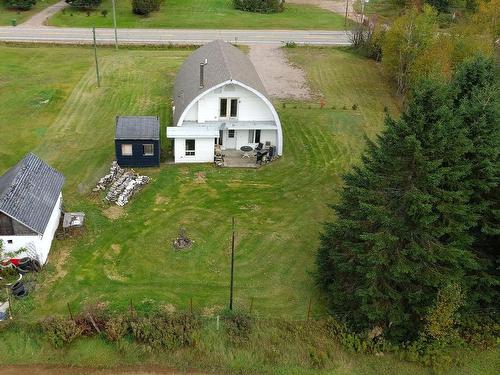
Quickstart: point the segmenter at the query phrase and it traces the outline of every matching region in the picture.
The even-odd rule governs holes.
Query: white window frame
[[[147,144],[143,144],[143,156],[154,156],[154,144],[149,143]],[[148,151],[147,153],[146,148],[150,148],[151,150],[149,153]]]
[[[133,156],[133,145],[131,144],[121,144],[121,152],[122,156]],[[130,150],[129,152],[125,151],[128,147]]]
[[[224,119],[236,119],[238,118],[239,110],[239,98],[231,97],[220,97],[219,100],[219,118]],[[235,116],[231,116],[231,104],[234,99],[236,102],[236,112]],[[221,116],[222,102],[222,100],[226,100],[226,112],[225,116]]]
[[[195,156],[196,144],[196,140],[194,139],[186,139],[185,142],[185,156]],[[194,146],[192,150],[190,148],[188,151],[188,142],[191,141],[192,141]]]

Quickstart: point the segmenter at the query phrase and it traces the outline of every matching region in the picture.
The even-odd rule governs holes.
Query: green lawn
[[[162,6],[161,11],[152,13],[149,17],[137,16],[132,13],[130,1],[117,1],[117,23],[119,28],[184,28],[205,29],[209,28],[218,29],[319,29],[340,30],[344,28],[344,21],[342,16],[313,6],[289,5],[283,13],[273,14],[264,14],[244,12],[235,10],[232,5],[232,0],[168,0]],[[89,15],[85,12],[68,9],[53,16],[49,21],[51,25],[58,26],[88,27],[92,26],[101,27],[113,27],[111,0],[104,0],[100,8]],[[100,14],[103,9],[109,10],[109,14],[105,17]]]
[[[0,161],[0,173],[31,149],[64,173],[67,180],[64,193],[66,209],[86,211],[88,219],[88,234],[80,239],[55,242],[45,281],[36,295],[36,307],[28,314],[37,315],[65,311],[67,301],[76,308],[89,299],[101,299],[123,308],[132,299],[138,303],[150,299],[185,307],[192,296],[195,308],[223,306],[227,303],[230,226],[230,218],[235,215],[237,224],[236,303],[244,308],[254,297],[254,312],[304,318],[311,296],[315,314],[322,314],[323,308],[314,289],[311,275],[321,222],[330,217],[329,203],[335,200],[341,174],[357,160],[364,143],[365,134],[372,136],[381,129],[384,105],[394,110],[395,104],[376,64],[341,50],[327,49],[289,49],[293,62],[306,65],[313,87],[325,96],[329,107],[321,110],[316,102],[277,104],[284,125],[285,155],[280,161],[259,170],[216,169],[209,165],[165,165],[159,170],[145,170],[155,180],[125,209],[123,218],[112,221],[102,214],[107,207],[88,193],[98,178],[104,174],[113,156],[113,130],[115,114],[160,114],[164,125],[170,121],[170,96],[175,73],[189,52],[180,50],[160,51],[121,50],[117,53],[110,49],[99,51],[103,86],[97,89],[91,48],[17,48],[1,47],[0,130],[3,134]],[[182,225],[196,242],[190,251],[180,253],[172,251],[171,242]],[[195,177],[199,171],[205,174],[207,182],[199,184]],[[350,108],[354,103],[360,107],[355,111]]]
[[[432,370],[401,361],[390,355],[379,357],[348,353],[326,338],[314,323],[294,326],[265,319],[271,317],[305,319],[308,301],[312,297],[314,316],[323,315],[323,307],[315,291],[311,276],[320,223],[331,217],[326,204],[336,200],[342,174],[358,160],[366,135],[372,137],[382,129],[384,105],[396,114],[397,104],[376,63],[339,49],[299,48],[286,50],[293,62],[305,67],[313,89],[326,98],[327,108],[319,109],[318,103],[275,102],[284,125],[285,153],[280,160],[258,170],[217,169],[209,165],[167,165],[142,171],[155,179],[125,209],[121,218],[110,220],[102,213],[110,207],[88,192],[113,158],[113,119],[116,114],[160,114],[164,127],[170,120],[170,98],[175,71],[190,52],[185,50],[122,50],[103,49],[99,51],[103,86],[97,89],[91,49],[68,47],[0,47],[0,174],[31,149],[64,173],[67,179],[64,191],[66,208],[87,212],[87,231],[82,237],[55,242],[48,266],[39,277],[36,292],[25,300],[13,302],[16,318],[37,318],[51,313],[67,314],[66,302],[76,311],[86,302],[97,300],[107,301],[113,308],[126,309],[131,300],[138,309],[154,301],[186,309],[192,296],[195,311],[226,305],[227,297],[231,215],[237,220],[236,307],[247,308],[254,297],[253,312],[260,317],[249,343],[241,347],[229,345],[214,323],[202,330],[196,349],[154,354],[128,341],[115,345],[100,338],[82,339],[64,349],[54,350],[39,331],[15,325],[4,331],[0,324],[0,363],[60,364],[104,367],[133,364],[161,364],[186,369],[195,367],[211,371],[272,374],[409,374],[433,374]],[[463,366],[449,373],[463,375],[494,374],[498,364],[498,351],[487,351],[482,353],[465,352],[462,357]],[[170,244],[181,224],[196,241],[192,250],[175,253]],[[206,182],[199,183],[198,172],[205,174]]]
[[[50,5],[53,4],[60,0],[38,0],[35,6],[31,10],[25,11],[21,11],[6,9],[3,4],[3,0],[0,3],[0,26],[11,25],[11,21],[16,18],[17,24],[19,24],[25,21],[38,12]]]

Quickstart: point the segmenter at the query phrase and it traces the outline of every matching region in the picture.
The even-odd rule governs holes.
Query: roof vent
[[[203,88],[204,88],[204,68],[208,63],[208,59],[205,59],[205,61],[201,63],[200,64],[200,89]]]

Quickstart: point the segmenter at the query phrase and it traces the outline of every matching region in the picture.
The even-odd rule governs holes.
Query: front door
[[[234,130],[227,130],[226,132],[225,149],[236,149],[236,131]]]

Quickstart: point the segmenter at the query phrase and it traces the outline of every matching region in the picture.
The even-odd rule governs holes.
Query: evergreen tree
[[[469,280],[472,285],[472,289],[469,297],[472,307],[489,307],[498,308],[500,303],[500,261],[498,256],[500,249],[500,165],[499,161],[500,139],[500,126],[498,108],[498,95],[494,63],[492,59],[480,55],[463,63],[457,71],[453,81],[454,97],[454,107],[461,124],[467,132],[473,146],[466,156],[471,164],[470,185],[473,192],[469,203],[477,216],[477,224],[472,228],[471,232],[474,237],[473,250],[479,261],[481,267],[469,276]]]
[[[345,177],[345,184],[340,203],[334,207],[337,218],[335,222],[326,225],[317,258],[318,282],[328,293],[332,311],[360,331],[378,325],[386,329],[388,336],[398,339],[409,339],[416,336],[428,311],[432,307],[439,289],[451,283],[461,282],[466,272],[477,266],[468,248],[472,241],[469,230],[476,220],[467,203],[471,193],[465,180],[470,173],[469,161],[464,158],[471,146],[459,122],[454,121],[449,86],[438,82],[424,81],[415,87],[407,110],[399,120],[386,119],[386,130],[379,138],[377,144],[370,143],[361,165]]]

